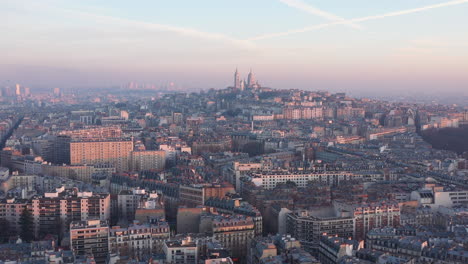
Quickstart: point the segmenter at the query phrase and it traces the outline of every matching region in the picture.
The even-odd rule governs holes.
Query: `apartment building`
[[[166,257],[166,262],[176,264],[198,264],[198,247],[196,242],[192,241],[191,237],[189,237],[179,240],[165,241],[163,250]]]
[[[119,138],[113,139],[109,138],[107,139],[97,139],[93,140],[89,139],[75,139],[70,144],[70,162],[72,165],[95,164],[110,164],[114,166],[118,172],[128,171],[129,167],[130,154],[133,150],[133,143],[132,139],[123,139]]]
[[[75,221],[70,224],[70,244],[71,248],[76,256],[92,256],[97,264],[106,263],[107,256],[109,251],[109,227],[105,221],[95,220],[89,220],[85,221]]]
[[[355,203],[342,200],[334,200],[333,205],[338,212],[350,212],[354,220],[354,236],[353,238],[359,241],[365,239],[367,232],[372,229],[388,226],[396,227],[400,225],[400,209],[398,203],[395,201],[387,201],[368,203]]]
[[[362,176],[350,172],[344,171],[332,171],[322,172],[300,171],[295,171],[293,172],[285,170],[280,170],[276,171],[264,171],[260,173],[251,173],[252,180],[256,185],[261,186],[266,189],[274,189],[278,183],[294,182],[297,186],[302,188],[307,186],[308,182],[316,182],[328,185],[337,185],[344,181],[347,181],[362,178]]]
[[[120,256],[127,256],[133,259],[141,259],[145,257],[149,257],[153,254],[159,254],[163,253],[163,244],[170,239],[170,231],[168,223],[162,220],[158,221],[153,221],[150,223],[141,224],[137,222],[126,227],[114,226],[109,230],[109,247],[110,253],[119,253]]]
[[[68,229],[68,225],[73,221],[85,221],[91,219],[98,219],[102,221],[109,221],[110,213],[110,194],[95,194],[91,192],[79,192],[76,188],[68,189],[61,187],[52,192],[46,193],[42,196],[33,197],[31,201],[31,210],[34,220],[34,227],[35,235],[38,236],[45,234],[55,234],[60,231],[64,232]]]
[[[327,208],[323,209],[317,209],[312,211],[304,210],[299,210],[286,214],[286,232],[293,237],[299,240],[306,250],[315,254],[317,253],[320,239],[323,233],[328,233],[328,234],[346,238],[354,236],[354,218],[348,214],[336,215],[332,208]]]
[[[135,171],[156,170],[160,170],[164,169],[166,160],[166,152],[161,150],[157,151],[132,151],[130,154],[130,170]]]
[[[234,187],[230,184],[227,183],[223,184],[203,184],[181,185],[179,188],[179,200],[181,204],[189,206],[203,206],[208,199],[212,197],[220,198],[224,198],[228,193],[235,193]]]

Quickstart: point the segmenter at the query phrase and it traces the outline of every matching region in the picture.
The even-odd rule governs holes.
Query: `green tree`
[[[30,211],[25,207],[21,214],[19,223],[21,228],[20,234],[20,238],[25,242],[30,242],[32,241],[34,237],[33,228],[33,217]]]
[[[250,157],[251,157],[263,154],[264,152],[264,146],[262,143],[253,141],[245,144],[242,149],[242,152],[248,153]]]
[[[296,182],[289,180],[287,180],[285,184],[287,185],[285,186],[292,188],[296,188],[297,186]]]
[[[0,243],[4,243],[7,242],[10,235],[10,227],[9,223],[6,219],[2,218],[0,218]]]

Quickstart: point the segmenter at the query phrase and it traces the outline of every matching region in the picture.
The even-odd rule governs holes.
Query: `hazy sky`
[[[251,67],[262,85],[278,88],[325,89],[357,92],[370,91],[376,93],[392,91],[468,91],[468,0],[449,1],[445,0],[210,0],[39,0],[0,0],[0,86],[8,82],[40,87],[106,86],[133,81],[148,82],[159,84],[172,81],[185,88],[223,88],[231,84],[233,71],[237,66],[242,75],[246,75]]]

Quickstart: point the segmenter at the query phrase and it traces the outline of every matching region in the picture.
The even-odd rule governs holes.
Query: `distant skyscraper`
[[[30,96],[31,95],[30,90],[30,88],[29,87],[25,87],[24,90],[24,95],[26,96]]]
[[[240,75],[239,74],[237,68],[236,69],[234,76],[234,87],[240,89],[241,87]]]
[[[21,88],[20,84],[16,84],[16,88],[15,92],[16,96],[20,96],[21,94]]]
[[[8,86],[3,89],[4,91],[3,95],[6,96],[13,96],[13,92],[11,88],[11,87]]]
[[[54,95],[58,97],[59,95],[60,97],[60,88],[54,88],[54,92],[53,90]]]
[[[248,75],[247,86],[250,88],[252,88],[256,83],[254,75],[252,72],[252,71],[251,69]]]

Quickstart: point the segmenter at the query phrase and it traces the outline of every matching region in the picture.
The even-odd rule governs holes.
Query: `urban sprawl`
[[[251,71],[244,81],[236,69],[232,87],[194,92],[172,91],[134,82],[114,89],[69,90],[57,88],[39,92],[18,84],[0,88],[0,264],[30,263],[193,263],[220,264],[235,263],[264,264],[300,263],[377,263],[381,264],[430,263],[468,263],[468,154],[436,149],[423,139],[424,130],[468,127],[468,109],[454,105],[401,103],[362,98],[352,98],[343,93],[332,93],[324,91],[282,90],[262,87]]]

